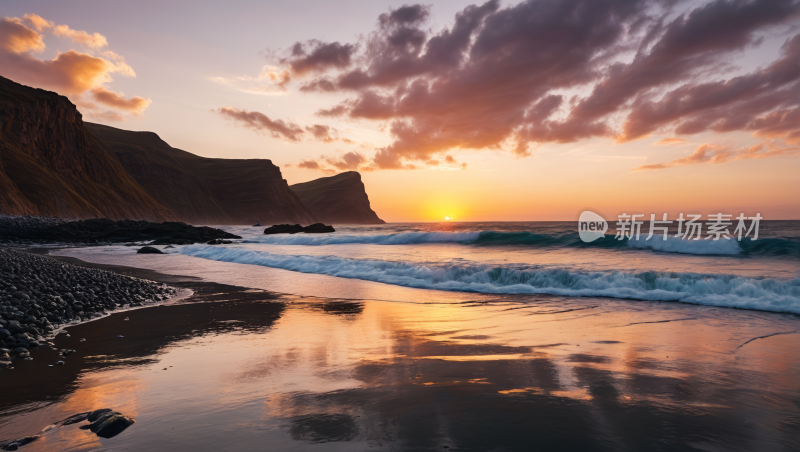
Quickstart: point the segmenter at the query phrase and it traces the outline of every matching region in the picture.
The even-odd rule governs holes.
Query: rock
[[[302,232],[309,233],[324,233],[335,232],[335,229],[331,226],[327,226],[321,223],[317,223],[304,227],[298,224],[292,225],[286,224],[274,225],[264,230],[264,234],[270,235],[271,234],[277,234],[286,233],[293,234]]]
[[[262,226],[258,223],[256,223],[252,225],[254,226],[252,227],[260,227]]]
[[[229,240],[216,239],[207,242],[208,245],[229,244],[235,243]]]
[[[298,224],[293,225],[285,224],[280,224],[278,225],[274,225],[269,227],[264,230],[264,234],[270,235],[271,234],[276,234],[287,233],[291,234],[303,232],[303,227]]]
[[[87,413],[87,420],[92,423],[99,419],[100,418],[105,415],[109,415],[114,412],[113,411],[113,410],[107,408],[103,409],[100,409]]]
[[[135,420],[118,412],[106,408],[94,411],[88,414],[86,418],[91,424],[82,426],[81,429],[88,429],[95,433],[99,436],[105,438],[110,438],[120,433],[135,422]]]
[[[117,435],[126,429],[131,425],[135,423],[135,420],[119,413],[115,413],[104,420],[97,428],[93,430],[97,436],[104,438],[111,438]]]
[[[13,354],[14,354],[18,355],[23,353],[27,353],[28,351],[26,348],[22,347],[18,347],[11,350],[12,355]]]
[[[57,361],[57,363],[56,364],[60,366],[64,365],[66,363],[63,361]]]
[[[162,251],[156,248],[150,246],[147,246],[143,247],[137,251],[137,254],[164,254]]]
[[[18,321],[14,320],[12,321],[11,321],[7,327],[7,331],[8,331],[12,334],[17,334],[25,331]]]
[[[331,233],[336,231],[332,226],[325,225],[321,223],[316,223],[303,228],[303,233]]]
[[[40,437],[38,436],[29,436],[26,437],[10,440],[0,442],[0,450],[5,451],[15,451],[19,449],[19,448],[36,440]]]
[[[167,245],[164,249],[171,249],[175,247],[171,245]]]
[[[58,425],[69,425],[87,420],[88,416],[92,412],[86,412],[84,413],[80,413],[69,417],[58,423]]]
[[[5,339],[11,335],[10,331],[3,328],[0,328],[0,340],[4,340]]]

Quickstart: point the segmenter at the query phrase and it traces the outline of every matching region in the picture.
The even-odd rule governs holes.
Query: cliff
[[[303,183],[296,184],[289,186],[300,198],[305,205],[316,215],[319,220],[327,224],[385,224],[371,208],[365,187],[358,172],[350,171],[330,177],[326,177]]]
[[[125,171],[120,163],[109,150],[86,130],[81,115],[68,99],[55,93],[28,87],[0,77],[0,213],[14,215],[35,215],[80,218],[140,219],[152,221],[174,220],[174,214],[155,200]]]
[[[279,168],[266,159],[218,159],[201,157],[172,147],[154,133],[127,131],[97,124],[86,123],[87,128],[93,135],[106,144],[130,175],[158,201],[173,211],[181,221],[196,224],[274,224],[286,222],[310,224],[318,220],[290,188],[282,176]]]

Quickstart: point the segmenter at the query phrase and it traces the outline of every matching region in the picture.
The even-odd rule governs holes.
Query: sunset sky
[[[206,157],[271,159],[292,184],[347,170],[360,170],[374,209],[385,221],[439,221],[447,214],[455,221],[520,220],[574,220],[587,207],[611,218],[622,212],[760,213],[767,219],[800,219],[800,0],[722,1],[543,0],[487,2],[443,1],[422,5],[389,1],[141,1],[133,2],[5,0],[0,6],[0,76],[69,96],[87,120],[125,129],[154,131],[172,146]]]

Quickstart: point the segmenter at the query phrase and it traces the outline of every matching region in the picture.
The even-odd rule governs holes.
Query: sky
[[[271,159],[291,185],[348,170],[360,171],[374,210],[386,221],[507,221],[574,220],[587,208],[611,219],[621,213],[702,213],[760,214],[767,219],[800,219],[800,0],[615,0],[443,1],[421,4],[387,1],[144,1],[132,2],[7,0],[0,4],[0,76],[67,95],[89,121],[129,130],[153,131],[174,147],[207,157]]]

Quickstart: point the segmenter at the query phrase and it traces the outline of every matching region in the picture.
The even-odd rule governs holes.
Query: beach
[[[151,256],[75,248],[52,251],[61,258],[194,291],[193,296],[175,303],[123,312],[66,329],[71,337],[56,336],[55,347],[77,349],[64,366],[48,367],[48,350],[35,350],[34,360],[2,374],[6,396],[0,409],[0,431],[5,438],[36,434],[46,426],[82,411],[109,407],[136,418],[136,424],[112,439],[103,439],[71,425],[49,430],[24,450],[448,450],[743,450],[796,450],[800,445],[800,322],[796,315],[673,302],[533,294],[484,294],[411,288],[230,262],[213,262],[181,254]],[[78,262],[77,255],[96,262]]]

